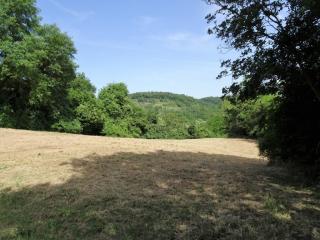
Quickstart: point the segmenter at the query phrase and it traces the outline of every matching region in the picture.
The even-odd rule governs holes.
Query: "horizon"
[[[142,92],[129,92],[129,95],[137,94],[150,93],[158,93],[169,94],[178,95],[182,95],[186,97],[190,97],[195,99],[198,100],[204,99],[207,98],[220,98],[223,96],[209,96],[201,97],[199,98],[188,95],[181,93],[182,94],[178,93],[171,92],[157,91],[146,91]]]
[[[38,0],[37,3],[43,23],[50,24],[55,24],[64,32],[73,39],[77,52],[75,58],[79,67],[78,71],[84,73],[98,90],[110,83],[122,82],[127,85],[130,93],[141,92],[167,92],[187,95],[198,99],[210,96],[218,97],[222,96],[222,88],[230,85],[232,81],[230,77],[222,80],[216,80],[216,77],[221,70],[220,63],[223,59],[230,57],[230,52],[225,53],[221,50],[223,43],[213,36],[207,34],[208,26],[204,17],[213,9],[201,0],[192,1],[187,4],[180,4],[177,0],[173,1],[166,0],[161,2],[151,3],[145,0],[137,4],[130,0],[119,2],[101,2],[94,0],[89,3],[83,1],[79,2],[72,0],[65,2],[58,0]],[[126,8],[122,8],[125,3]]]

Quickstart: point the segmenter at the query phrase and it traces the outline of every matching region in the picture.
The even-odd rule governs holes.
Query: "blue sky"
[[[204,18],[211,9],[201,0],[163,0],[159,1],[141,0],[104,1],[100,0],[38,0],[38,6],[44,23],[55,23],[62,31],[67,33],[73,40],[77,49],[76,59],[80,72],[84,72],[91,81],[98,89],[112,82],[123,82],[127,84],[130,92],[151,91],[166,91],[184,94],[199,98],[209,96],[220,96],[222,87],[230,84],[231,79],[216,80],[216,76],[220,71],[220,61],[227,58],[227,54],[221,50],[222,43],[213,36],[208,36],[206,32],[208,27]]]

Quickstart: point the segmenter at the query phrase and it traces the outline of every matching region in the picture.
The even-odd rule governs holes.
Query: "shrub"
[[[6,106],[5,106],[1,108],[0,109],[0,127],[5,128],[14,128],[15,126],[15,121],[13,117],[12,118],[13,113],[12,109],[10,107]]]
[[[77,118],[80,122],[83,129],[83,133],[85,134],[94,135],[100,135],[103,128],[105,116],[105,114],[102,109],[98,101],[94,99],[93,101],[89,101],[85,103],[80,105],[76,110],[76,114]]]
[[[242,137],[257,138],[265,134],[266,127],[269,121],[271,110],[273,107],[275,96],[273,95],[263,95],[265,96],[260,96],[256,99],[243,101],[236,101],[233,103],[226,100],[224,104],[226,131],[229,136],[236,137]]]
[[[209,120],[207,126],[208,129],[210,134],[210,137],[225,137],[226,135],[226,126],[223,112],[218,112],[210,119]]]
[[[129,130],[128,123],[125,121],[114,121],[110,119],[107,119],[104,123],[104,128],[103,126],[102,134],[107,135],[105,136],[123,137],[132,137],[133,135]]]
[[[194,125],[189,126],[187,130],[189,135],[189,138],[197,139],[200,138],[206,138],[210,136],[209,130],[208,129],[208,125],[207,127],[206,122],[202,121],[196,121]]]
[[[278,99],[267,122],[267,128],[264,134],[259,137],[259,145],[261,153],[269,158],[272,164],[285,163],[297,167],[297,166],[304,171],[309,179],[316,178],[320,176],[320,143],[319,139],[320,131],[320,121],[314,109],[319,108],[320,104],[316,101],[311,102],[307,95],[302,98],[298,93],[295,97]]]
[[[76,120],[61,120],[53,125],[52,128],[54,130],[60,132],[70,133],[77,134],[82,133],[83,129],[79,120],[75,119]]]

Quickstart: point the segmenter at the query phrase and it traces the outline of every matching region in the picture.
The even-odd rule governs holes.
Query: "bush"
[[[104,124],[105,114],[102,109],[98,101],[94,99],[93,101],[89,101],[85,103],[80,105],[76,110],[76,114],[77,118],[80,122],[83,129],[83,133],[85,134],[94,135],[100,135],[103,129]]]
[[[3,128],[14,128],[16,124],[14,118],[12,117],[13,113],[12,109],[10,107],[6,106],[5,106],[0,109],[0,127]]]
[[[236,101],[233,103],[226,100],[224,104],[226,131],[229,136],[236,137],[242,137],[257,138],[265,134],[270,115],[275,99],[275,95],[263,95],[265,96],[260,96],[256,99],[243,101]]]
[[[60,132],[70,133],[77,134],[82,133],[83,129],[79,120],[75,119],[76,120],[61,120],[57,123],[55,123],[52,127],[53,130]]]
[[[187,126],[181,125],[182,126],[177,126],[158,124],[151,124],[147,126],[147,131],[144,137],[148,139],[185,139],[189,138],[189,136]]]
[[[129,130],[128,123],[125,121],[114,121],[110,119],[109,119],[104,122],[104,126],[102,131],[102,135],[103,134],[107,136],[120,137],[133,137],[133,135]]]
[[[226,127],[225,120],[223,112],[218,112],[210,119],[209,119],[207,128],[208,128],[210,135],[210,137],[225,137],[226,135]]]
[[[196,121],[196,123],[188,127],[187,132],[188,130],[189,138],[195,139],[202,138],[206,138],[210,136],[210,134],[206,122],[202,121]]]
[[[272,164],[288,164],[293,166],[297,166],[307,174],[309,179],[318,177],[320,174],[320,143],[319,139],[320,133],[320,120],[314,109],[319,109],[320,103],[316,101],[310,101],[311,96],[306,95],[303,97],[299,97],[303,95],[298,93],[296,95],[289,98],[278,99],[267,122],[267,129],[264,135],[259,136],[259,145],[261,153],[269,158]],[[305,91],[301,87],[301,92]]]

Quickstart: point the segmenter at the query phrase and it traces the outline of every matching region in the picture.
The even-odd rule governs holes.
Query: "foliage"
[[[195,124],[188,127],[188,133],[190,136],[190,138],[196,138],[194,139],[201,138],[205,138],[210,136],[210,134],[207,128],[206,122],[202,121],[196,121]]]
[[[131,137],[131,134],[129,130],[129,123],[123,120],[115,121],[108,119],[104,122],[104,127],[102,133],[107,136],[122,137]]]
[[[0,127],[5,128],[13,128],[15,126],[13,116],[12,109],[9,108],[11,107],[6,106],[2,106],[2,108],[0,110]]]
[[[118,84],[111,84],[106,87],[101,89],[99,93],[99,99],[102,103],[106,112],[110,118],[115,119],[122,119],[127,115],[131,113],[131,107],[128,95],[128,90],[125,84],[121,83],[116,83]]]
[[[244,101],[237,101],[233,103],[229,101],[225,101],[224,105],[226,130],[230,136],[237,137],[243,137],[256,138],[264,136],[266,133],[267,125],[269,121],[270,116],[270,112],[273,108],[275,99],[275,95],[266,95],[262,96],[258,96],[256,99],[252,99]]]
[[[226,96],[236,96],[237,99],[244,100],[257,97],[258,95],[277,94],[277,105],[274,109],[270,124],[270,131],[266,132],[266,139],[262,139],[261,150],[274,162],[294,163],[298,165],[302,164],[310,169],[318,171],[320,164],[319,137],[320,133],[320,117],[314,113],[320,108],[320,13],[320,6],[318,0],[265,0],[253,1],[239,0],[207,0],[208,4],[213,4],[217,6],[215,13],[207,15],[207,21],[214,24],[208,33],[214,33],[226,42],[228,46],[240,52],[240,58],[233,60],[227,60],[222,64],[225,69],[218,77],[222,77],[230,71],[235,79],[246,77],[245,81],[241,83],[237,82],[224,90]]]
[[[103,134],[108,136],[123,137],[136,137],[136,138],[144,136],[147,130],[146,127],[147,123],[145,114],[144,113],[141,109],[136,106],[133,106],[132,109],[133,110],[131,115],[127,115],[125,118],[121,119],[115,119],[107,118],[104,123],[104,127],[102,132]]]
[[[1,41],[5,40],[9,40],[18,41],[22,39],[24,34],[30,34],[35,26],[39,25],[39,19],[37,16],[38,11],[35,6],[35,0],[16,0],[14,1],[0,0],[1,9],[0,10],[0,20],[1,24],[0,31],[0,39]]]
[[[90,80],[86,77],[84,73],[80,73],[82,74],[77,74],[77,77],[71,81],[68,91],[68,100],[71,108],[74,109],[78,107],[78,106],[94,99],[95,99],[95,94],[96,90],[94,86],[90,83]]]
[[[148,120],[147,132],[145,135],[146,138],[172,138],[177,139],[210,137],[223,136],[222,127],[214,126],[212,119],[221,114],[221,102],[220,98],[208,97],[210,98],[196,99],[188,96],[163,92],[146,92],[144,93],[139,93],[131,94],[130,97],[136,101],[147,112]],[[219,128],[219,132],[216,128]]]
[[[61,120],[57,123],[55,123],[52,127],[53,130],[60,132],[64,132],[69,133],[78,134],[83,132],[83,129],[79,120],[75,119],[76,120],[69,121],[65,120]]]
[[[73,61],[73,57],[75,53],[75,49],[72,42],[68,36],[60,31],[56,26],[48,25],[40,25],[34,1],[30,0],[25,0],[7,1],[1,0],[0,20],[1,24],[0,31],[0,89],[1,93],[0,98],[0,108],[6,107],[12,110],[12,122],[9,124],[18,128],[41,129],[49,129],[51,125],[65,114],[68,84],[75,77],[75,65]]]
[[[101,132],[103,128],[105,116],[101,104],[95,99],[91,100],[93,101],[88,101],[80,105],[76,108],[76,116],[79,121],[80,121],[83,128],[83,133],[86,134],[95,135],[99,135]]]
[[[146,92],[144,93],[135,93],[130,95],[130,97],[140,104],[143,108],[150,112],[167,114],[165,113],[170,112],[176,112],[184,116],[187,120],[192,122],[196,119],[206,120],[212,116],[220,107],[221,102],[220,98],[216,97],[216,98],[213,97],[201,99],[196,99],[192,97],[180,94],[176,94],[163,92]]]
[[[209,132],[210,133],[210,137],[225,137],[226,135],[226,130],[225,115],[223,111],[219,111],[210,118],[207,123]]]
[[[103,134],[111,136],[124,137],[140,137],[144,134],[146,126],[146,117],[142,109],[129,98],[129,93],[127,88],[125,84],[121,83],[113,83],[102,89],[99,93],[98,99],[102,106],[103,110],[106,115],[106,119],[104,125]]]
[[[215,119],[221,115],[221,99],[211,97],[197,100],[189,96],[166,93],[139,93],[130,95],[125,84],[121,83],[110,84],[100,90],[97,97],[95,88],[83,73],[77,73],[74,58],[76,50],[72,41],[67,35],[61,32],[57,26],[41,24],[36,5],[34,0],[18,0],[10,1],[0,0],[0,93],[0,127],[7,127],[40,130],[50,130],[63,132],[124,137],[175,138],[179,139],[221,136],[222,127],[215,125]]]

